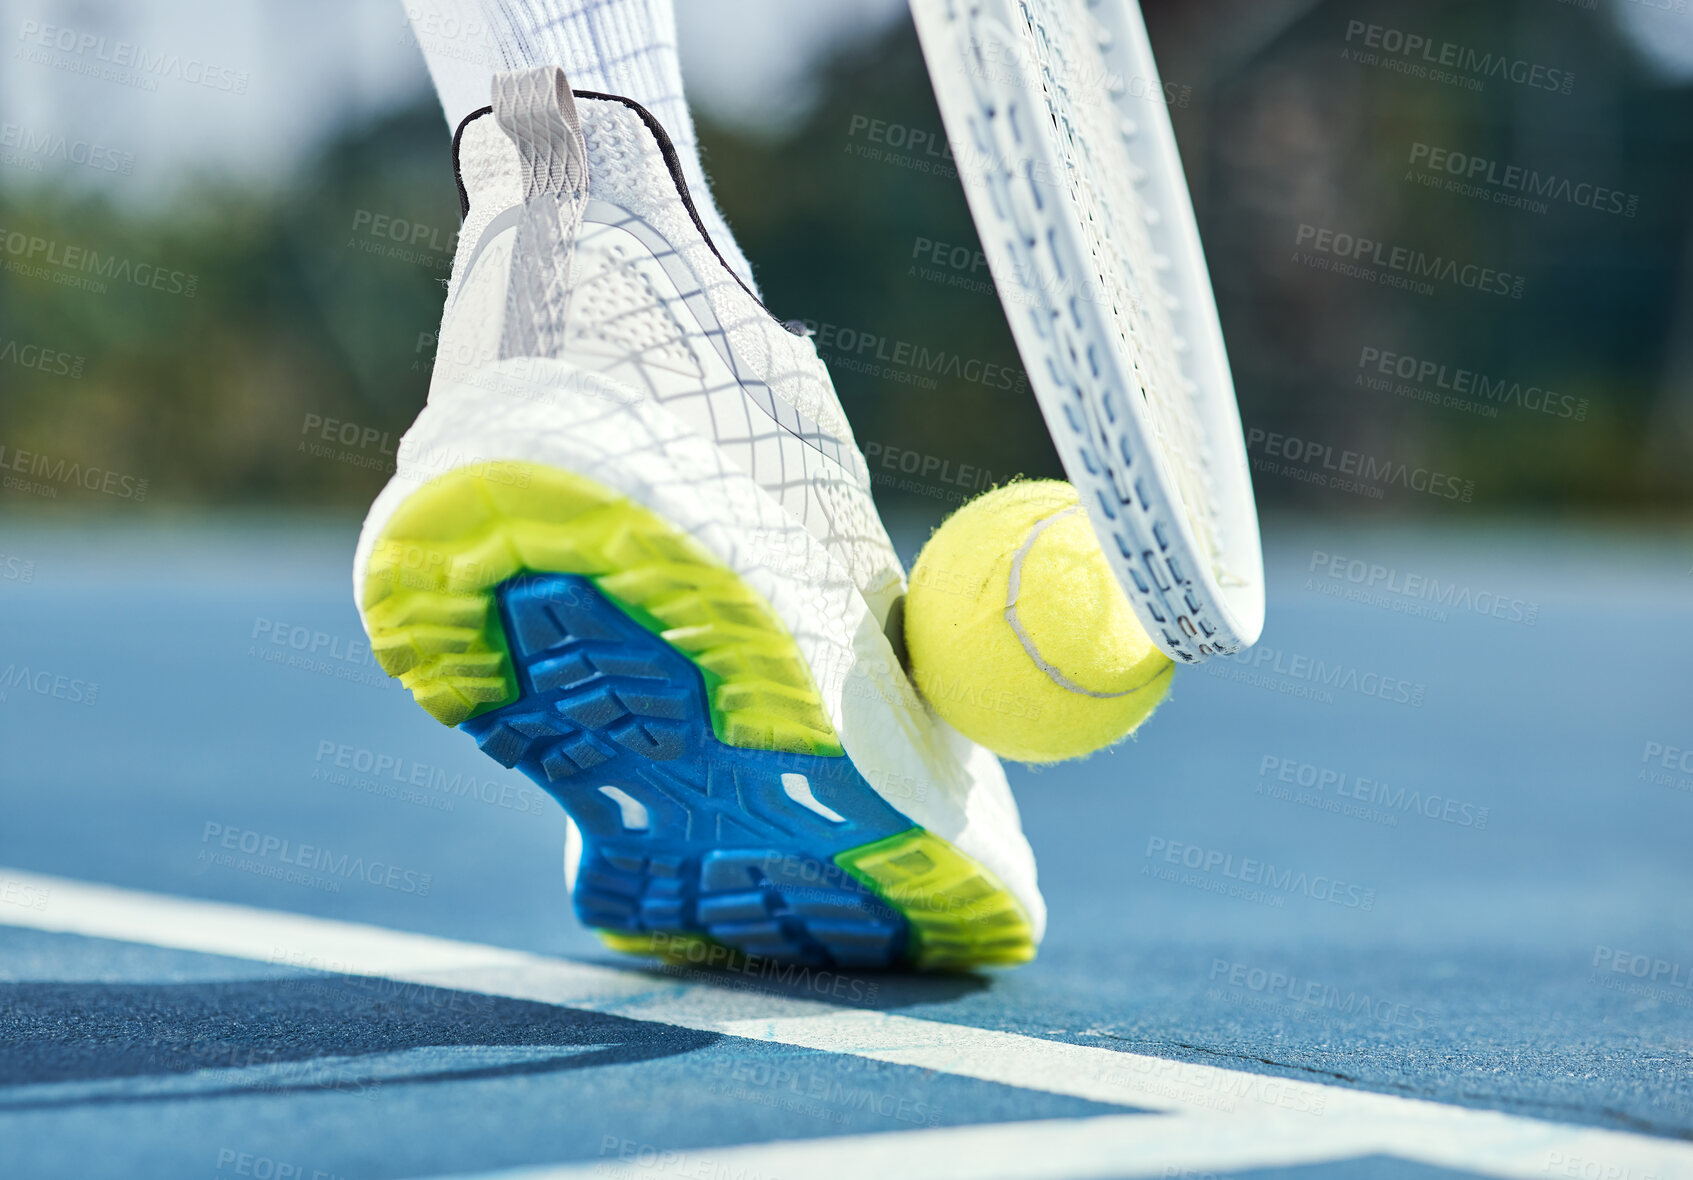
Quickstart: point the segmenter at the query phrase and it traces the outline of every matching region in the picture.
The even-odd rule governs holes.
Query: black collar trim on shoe
[[[493,107],[490,104],[472,112],[462,119],[455,130],[452,143],[453,172],[461,210],[461,221],[468,216],[470,204],[467,190],[463,180],[460,162],[460,152],[463,134],[466,128],[473,120],[492,113]]]
[[[663,126],[649,110],[633,99],[613,94],[573,89],[573,95],[578,98],[619,102],[636,112],[656,140],[679,195],[690,217],[703,239],[724,268],[743,290],[762,308],[762,302],[728,263],[712,239],[693,201],[683,172],[679,154]],[[461,211],[461,219],[468,216],[470,204],[460,165],[460,148],[465,129],[475,119],[492,114],[492,105],[471,112],[458,124],[453,139],[453,167]],[[786,323],[783,327],[793,331]]]
[[[761,302],[724,258],[708,232],[692,199],[683,171],[679,155],[666,131],[654,115],[641,104],[627,97],[606,93],[576,90],[572,93],[579,98],[615,101],[625,105],[638,114],[657,141],[680,197],[698,231],[719,261],[746,293],[762,306]]]

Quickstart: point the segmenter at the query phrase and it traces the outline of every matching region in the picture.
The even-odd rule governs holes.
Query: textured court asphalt
[[[1382,531],[1270,521],[1271,625],[1246,660],[1179,670],[1173,696],[1132,745],[1061,769],[1011,771],[1052,917],[1038,962],[1016,971],[964,978],[866,977],[874,991],[816,997],[938,1021],[1663,1137],[1693,1138],[1693,778],[1675,751],[1693,749],[1693,541],[1516,531]],[[597,962],[619,962],[573,924],[559,878],[563,816],[537,789],[480,757],[467,737],[431,723],[364,655],[346,573],[354,526],[227,522],[211,527],[0,527],[0,864],[36,873],[350,921]],[[1124,1108],[910,1067],[518,1001],[0,925],[0,1175],[407,1177],[559,1162],[615,1163],[625,1144],[699,1153],[743,1143],[1124,1112]],[[226,853],[229,832],[383,863],[380,883],[310,873],[291,881],[279,859]],[[1451,1176],[1465,1173],[1382,1158],[1230,1172],[1231,1176]],[[41,901],[0,876],[0,911]]]

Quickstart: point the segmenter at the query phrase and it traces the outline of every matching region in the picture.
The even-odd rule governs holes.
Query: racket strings
[[[1138,187],[1146,173],[1134,164],[1126,144],[1134,125],[1116,106],[1126,80],[1111,70],[1104,52],[1110,34],[1077,4],[1044,0],[1020,0],[1048,110],[1067,160],[1066,183],[1080,216],[1096,286],[1082,285],[1072,297],[1098,300],[1112,309],[1118,342],[1129,365],[1146,408],[1159,456],[1199,545],[1216,573],[1225,577],[1207,435],[1198,412],[1198,388],[1184,371],[1182,356],[1186,346],[1171,316],[1177,300],[1160,276],[1172,263],[1157,250],[1151,233],[1159,215],[1143,199]]]

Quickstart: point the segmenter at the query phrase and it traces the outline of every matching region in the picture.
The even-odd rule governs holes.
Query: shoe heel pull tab
[[[496,74],[492,84],[492,109],[498,124],[517,148],[521,166],[524,201],[513,247],[499,357],[555,357],[562,354],[572,286],[570,280],[576,240],[588,199],[588,161],[578,111],[563,69],[543,67]]]
[[[520,152],[525,201],[544,194],[575,198],[585,195],[588,181],[587,156],[577,108],[564,71],[555,65],[496,74],[492,83],[492,105],[495,118]]]

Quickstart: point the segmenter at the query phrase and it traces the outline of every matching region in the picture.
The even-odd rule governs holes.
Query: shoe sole
[[[646,508],[577,473],[537,464],[504,462],[450,471],[413,491],[388,518],[373,547],[359,594],[376,659],[439,721],[465,729],[496,762],[521,771],[560,801],[582,832],[583,848],[573,896],[577,915],[617,951],[697,958],[702,941],[748,955],[821,966],[956,969],[1027,961],[1034,953],[1031,923],[1021,904],[986,868],[890,806],[846,757],[801,651],[766,601],[694,539]]]

